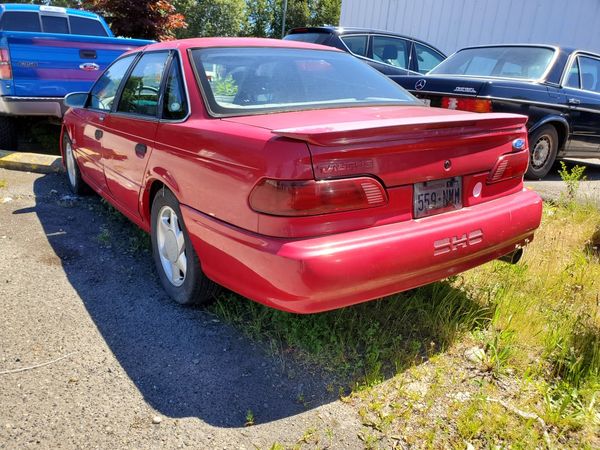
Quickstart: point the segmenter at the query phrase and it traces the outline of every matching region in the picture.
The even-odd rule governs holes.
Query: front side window
[[[41,32],[40,20],[38,12],[11,11],[3,12],[0,22],[0,30],[7,31],[37,32]]]
[[[373,59],[376,61],[385,63],[400,68],[408,68],[408,41],[402,39],[389,37],[375,36],[373,38]]]
[[[431,70],[444,60],[444,57],[430,48],[415,41],[415,48],[417,59],[418,72],[425,74]]]
[[[296,110],[373,105],[416,104],[416,99],[398,85],[374,69],[347,53],[338,51],[262,47],[193,49],[191,54],[209,109],[216,114],[239,115]]]
[[[158,111],[159,94],[162,76],[169,54],[168,52],[153,52],[144,54],[137,63],[126,82],[121,95],[117,109],[118,112],[129,113],[155,117]]]
[[[600,60],[593,58],[582,56],[578,56],[581,75],[581,86],[584,90],[596,92],[600,92]]]
[[[357,35],[355,36],[342,36],[341,39],[351,52],[357,55],[363,56],[367,55],[367,35]]]
[[[488,47],[470,48],[459,51],[441,63],[430,72],[430,74],[457,75],[464,75],[488,77],[500,77],[504,78],[537,80],[544,75],[553,58],[555,52],[552,48],[517,46],[509,46],[505,47]]]
[[[41,16],[44,32],[48,33],[69,34],[69,30],[66,16],[65,17],[43,15]]]
[[[183,120],[187,114],[188,109],[187,100],[184,89],[178,58],[174,58],[170,68],[165,87],[165,92],[162,117],[168,120]]]
[[[120,84],[128,69],[136,55],[129,55],[115,62],[105,71],[92,88],[90,94],[89,107],[104,111],[110,111],[114,102],[115,97]]]

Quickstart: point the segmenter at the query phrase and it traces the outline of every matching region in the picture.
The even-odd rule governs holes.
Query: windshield
[[[486,47],[465,49],[458,52],[431,70],[428,74],[461,75],[495,77],[536,80],[542,77],[546,71],[554,55],[554,50],[549,48],[535,47],[524,47],[511,46],[507,47]]]
[[[416,99],[394,82],[362,62],[344,52],[300,49],[259,47],[217,48],[192,50],[192,57],[207,101],[212,112],[221,115],[238,115],[300,110],[355,106],[417,104]]]

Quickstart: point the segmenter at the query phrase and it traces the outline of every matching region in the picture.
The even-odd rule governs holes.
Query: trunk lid
[[[431,75],[429,76],[392,76],[391,78],[397,83],[419,97],[427,97],[431,94],[469,96],[477,96],[481,94],[492,81],[487,79],[472,77],[446,76],[437,76]]]
[[[310,150],[315,178],[321,179],[363,175],[377,176],[388,187],[489,171],[494,167],[500,155],[511,152],[513,139],[526,137],[525,124],[527,117],[510,114],[480,114],[434,108],[404,106],[400,107],[368,108],[353,108],[243,117],[225,119],[270,129],[274,135],[306,142]]]

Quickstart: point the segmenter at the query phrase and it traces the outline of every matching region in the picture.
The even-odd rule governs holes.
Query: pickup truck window
[[[39,32],[41,32],[41,27],[38,13],[36,12],[13,11],[3,12],[0,22],[0,30],[5,31]]]
[[[89,106],[90,108],[105,111],[110,111],[112,107],[118,88],[128,69],[136,55],[129,55],[116,61],[108,68],[91,89]]]
[[[45,15],[41,16],[43,27],[44,32],[49,33],[69,34],[69,29],[67,19],[66,17],[53,16]]]
[[[130,75],[123,90],[117,109],[118,112],[121,112],[153,117],[157,115],[159,99],[159,93],[162,76],[169,54],[168,52],[154,52],[144,54],[137,63]]]
[[[71,33],[74,34],[96,36],[108,36],[108,35],[105,29],[102,25],[100,21],[93,19],[84,18],[75,16],[69,16],[69,18],[71,29]]]

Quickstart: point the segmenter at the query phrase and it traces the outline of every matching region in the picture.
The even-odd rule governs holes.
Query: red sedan
[[[160,279],[168,294],[183,305],[211,299],[219,284],[254,300],[282,310],[303,313],[330,310],[420,286],[504,256],[515,261],[540,224],[542,204],[538,195],[522,187],[528,160],[526,117],[507,114],[480,114],[428,108],[383,75],[349,55],[333,48],[288,41],[215,37],[158,43],[127,53],[109,67],[89,92],[71,94],[64,100],[70,108],[64,117],[62,149],[70,187],[77,194],[89,186],[152,236],[153,255]]]

